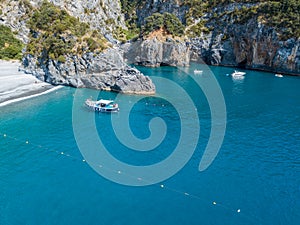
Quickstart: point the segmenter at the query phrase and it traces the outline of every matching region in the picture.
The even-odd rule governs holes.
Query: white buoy
[[[84,159],[81,161],[85,162],[87,160]]]
[[[218,204],[214,201],[213,204],[214,205]]]
[[[61,152],[61,155],[64,155],[64,152]]]
[[[118,171],[118,174],[121,174],[121,171]]]
[[[162,184],[159,186],[162,188],[164,188],[164,185]]]
[[[30,142],[26,141],[26,145],[27,144]]]
[[[239,209],[236,211],[239,213],[242,211]]]
[[[6,134],[5,134],[2,136],[6,137]]]

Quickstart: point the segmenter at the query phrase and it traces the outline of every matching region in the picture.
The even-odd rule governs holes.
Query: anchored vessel
[[[234,77],[238,77],[243,76],[247,73],[239,71],[235,70],[231,75]]]
[[[284,76],[281,74],[275,74],[276,77],[278,77],[282,78]]]
[[[95,111],[104,112],[118,112],[119,110],[118,104],[114,103],[114,101],[110,100],[103,100],[103,99],[96,101],[90,100],[92,99],[88,99],[85,101],[85,105],[89,108]]]
[[[195,69],[194,72],[194,74],[202,74],[203,72],[204,71],[200,70]]]

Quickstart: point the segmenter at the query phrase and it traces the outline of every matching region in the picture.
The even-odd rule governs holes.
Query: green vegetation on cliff
[[[155,13],[145,19],[145,26],[142,27],[142,32],[146,34],[148,34],[153,31],[155,30],[164,29],[167,33],[172,35],[175,36],[182,36],[184,33],[184,27],[180,21],[175,15],[168,13],[161,14],[159,13]]]
[[[189,6],[189,10],[186,15],[187,25],[190,25],[190,31],[196,35],[198,35],[204,30],[206,30],[206,21],[201,20],[201,17],[205,14],[211,14],[211,18],[208,20],[213,20],[216,22],[226,19],[228,23],[233,22],[236,24],[243,24],[247,22],[251,19],[254,19],[268,26],[273,27],[280,33],[282,38],[300,37],[300,1],[298,0],[265,1],[261,0],[217,0],[205,0],[201,1],[193,0],[184,0],[183,4]],[[231,3],[234,10],[224,10],[227,5],[228,7]],[[219,9],[218,12],[212,13],[214,9]],[[200,19],[199,24],[194,22]]]
[[[99,32],[90,30],[88,24],[80,22],[77,18],[71,16],[64,10],[62,10],[47,1],[43,1],[39,7],[40,8],[35,9],[29,20],[28,24],[31,33],[30,40],[27,46],[27,53],[46,59],[49,58],[64,62],[65,60],[65,55],[70,54],[80,54],[87,52],[101,51],[106,48],[107,43],[103,36]]]
[[[123,12],[129,28],[134,27],[138,27],[137,22],[137,11],[141,11],[146,3],[149,4],[178,4],[179,7],[187,7],[184,24],[186,29],[186,35],[191,36],[197,36],[204,32],[208,32],[219,26],[221,24],[227,23],[228,26],[233,23],[238,24],[244,24],[251,20],[257,21],[271,27],[274,27],[283,39],[294,37],[300,37],[300,0],[277,0],[273,1],[255,0],[186,0],[170,1],[169,3],[159,2],[158,3],[138,0],[121,0]],[[144,31],[148,32],[152,29],[156,29],[157,25],[153,22],[153,18],[158,16],[154,14],[148,18],[144,18],[144,21],[149,24],[144,27]],[[160,17],[157,23],[159,25],[161,22]],[[214,27],[211,25],[215,23]]]
[[[21,41],[15,37],[13,33],[10,28],[3,25],[0,25],[0,59],[21,59],[22,55],[22,51],[23,45]]]
[[[300,37],[300,0],[283,0],[281,1],[274,1],[266,2],[262,3],[260,8],[258,10],[259,19],[270,26],[277,28],[277,30],[282,30],[283,35],[287,38],[292,37]]]
[[[155,13],[145,19],[145,24],[142,26],[136,23],[138,20],[136,10],[144,5],[146,1],[136,0],[120,0],[122,8],[122,12],[123,12],[125,16],[126,24],[129,29],[127,37],[129,38],[137,35],[141,33],[146,35],[156,30],[163,29],[168,34],[175,36],[182,36],[184,33],[184,27],[179,19],[175,15],[166,12],[162,14],[158,13]]]
[[[126,25],[128,29],[129,30],[120,30],[126,37],[127,40],[134,38],[138,36],[140,32],[140,28],[137,24],[137,18],[138,20],[136,13],[136,8],[140,5],[142,1],[140,0],[120,0],[122,9],[122,13],[124,14],[125,18]]]

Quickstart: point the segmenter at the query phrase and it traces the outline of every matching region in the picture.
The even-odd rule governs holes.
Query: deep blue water
[[[232,68],[210,67],[219,83],[225,100],[227,117],[225,138],[219,153],[208,169],[200,172],[198,166],[210,136],[211,120],[209,103],[204,93],[188,74],[202,65],[194,65],[184,69],[164,67],[154,69],[140,68],[146,75],[167,78],[177,83],[193,100],[194,106],[186,105],[185,99],[177,90],[170,88],[164,83],[156,83],[158,91],[157,96],[146,97],[137,101],[138,97],[133,95],[123,96],[119,99],[120,110],[119,114],[98,114],[87,110],[81,105],[84,100],[91,96],[113,100],[118,94],[85,89],[64,88],[50,94],[0,108],[0,225],[42,224],[153,225],[241,224],[282,224],[287,225],[298,224],[300,217],[300,77],[287,77],[279,78],[270,73],[248,71],[244,80],[235,80],[228,76],[233,70]],[[172,155],[172,151],[179,143],[182,122],[175,106],[170,101],[175,99],[184,110],[184,117],[191,126],[195,123],[193,109],[200,119],[200,132],[198,144],[192,157],[178,173],[166,180],[154,185],[139,187],[127,186],[115,183],[99,175],[84,161],[76,141],[73,129],[76,122],[88,141],[92,133],[89,124],[79,123],[90,117],[94,118],[97,134],[111,154],[120,161],[137,166],[148,166],[159,162]],[[148,126],[150,119],[159,116],[164,120],[167,127],[165,139],[152,151],[138,152],[124,146],[114,132],[110,118],[121,118],[133,103],[129,116],[129,123],[132,131],[140,140],[149,137],[150,133]],[[72,111],[75,103],[79,104],[80,117],[72,121]],[[203,84],[210,76],[207,67],[203,67],[204,73],[198,77]],[[116,173],[115,168],[107,167],[107,172]],[[129,178],[132,174],[115,174]],[[197,138],[191,129],[190,138]],[[169,95],[161,94],[164,89]]]

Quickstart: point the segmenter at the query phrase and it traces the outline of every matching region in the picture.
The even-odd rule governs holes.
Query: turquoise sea
[[[0,108],[0,225],[38,224],[77,225],[87,224],[96,225],[215,225],[231,224],[240,225],[261,224],[296,225],[300,219],[300,77],[285,76],[281,78],[276,77],[271,73],[248,71],[244,79],[232,79],[233,68],[209,67],[195,64],[188,68],[139,68],[146,75],[165,78],[176,83],[192,100],[193,106],[186,103],[186,99],[176,88],[172,89],[163,82],[156,83],[159,94],[141,99],[135,95],[118,96],[120,112],[114,115],[94,113],[83,107],[83,101],[91,96],[107,99],[115,99],[118,94],[85,89],[75,89],[66,87],[49,94]],[[199,135],[187,127],[183,132],[191,132],[187,136],[197,140],[195,151],[190,159],[177,173],[166,180],[147,186],[131,186],[119,184],[98,174],[84,159],[74,129],[74,122],[87,141],[94,131],[90,125],[83,123],[86,118],[93,118],[97,134],[112,156],[125,163],[136,166],[148,166],[158,163],[171,155],[179,142],[183,123],[174,101],[183,110],[188,124],[195,124],[195,114],[199,117],[200,127]],[[195,68],[203,70],[203,74],[198,74],[198,79],[205,84],[210,75],[209,70],[213,73],[218,82],[224,97],[226,108],[226,130],[223,143],[216,157],[209,167],[203,171],[199,171],[198,167],[211,133],[211,117],[210,102],[196,82],[189,76]],[[151,151],[135,151],[121,142],[113,129],[111,118],[120,119],[125,113],[129,113],[128,122],[131,130],[138,139],[145,139],[150,136],[149,123],[155,117],[161,117],[166,127],[166,133],[162,142]],[[104,163],[103,168],[117,178],[140,179],[133,174],[127,174]],[[80,117],[72,118],[75,109],[80,113]],[[91,150],[96,151],[100,146],[90,146]],[[126,140],[127,131],[122,133]],[[169,94],[161,94],[161,90]],[[80,106],[74,109],[74,104]]]

